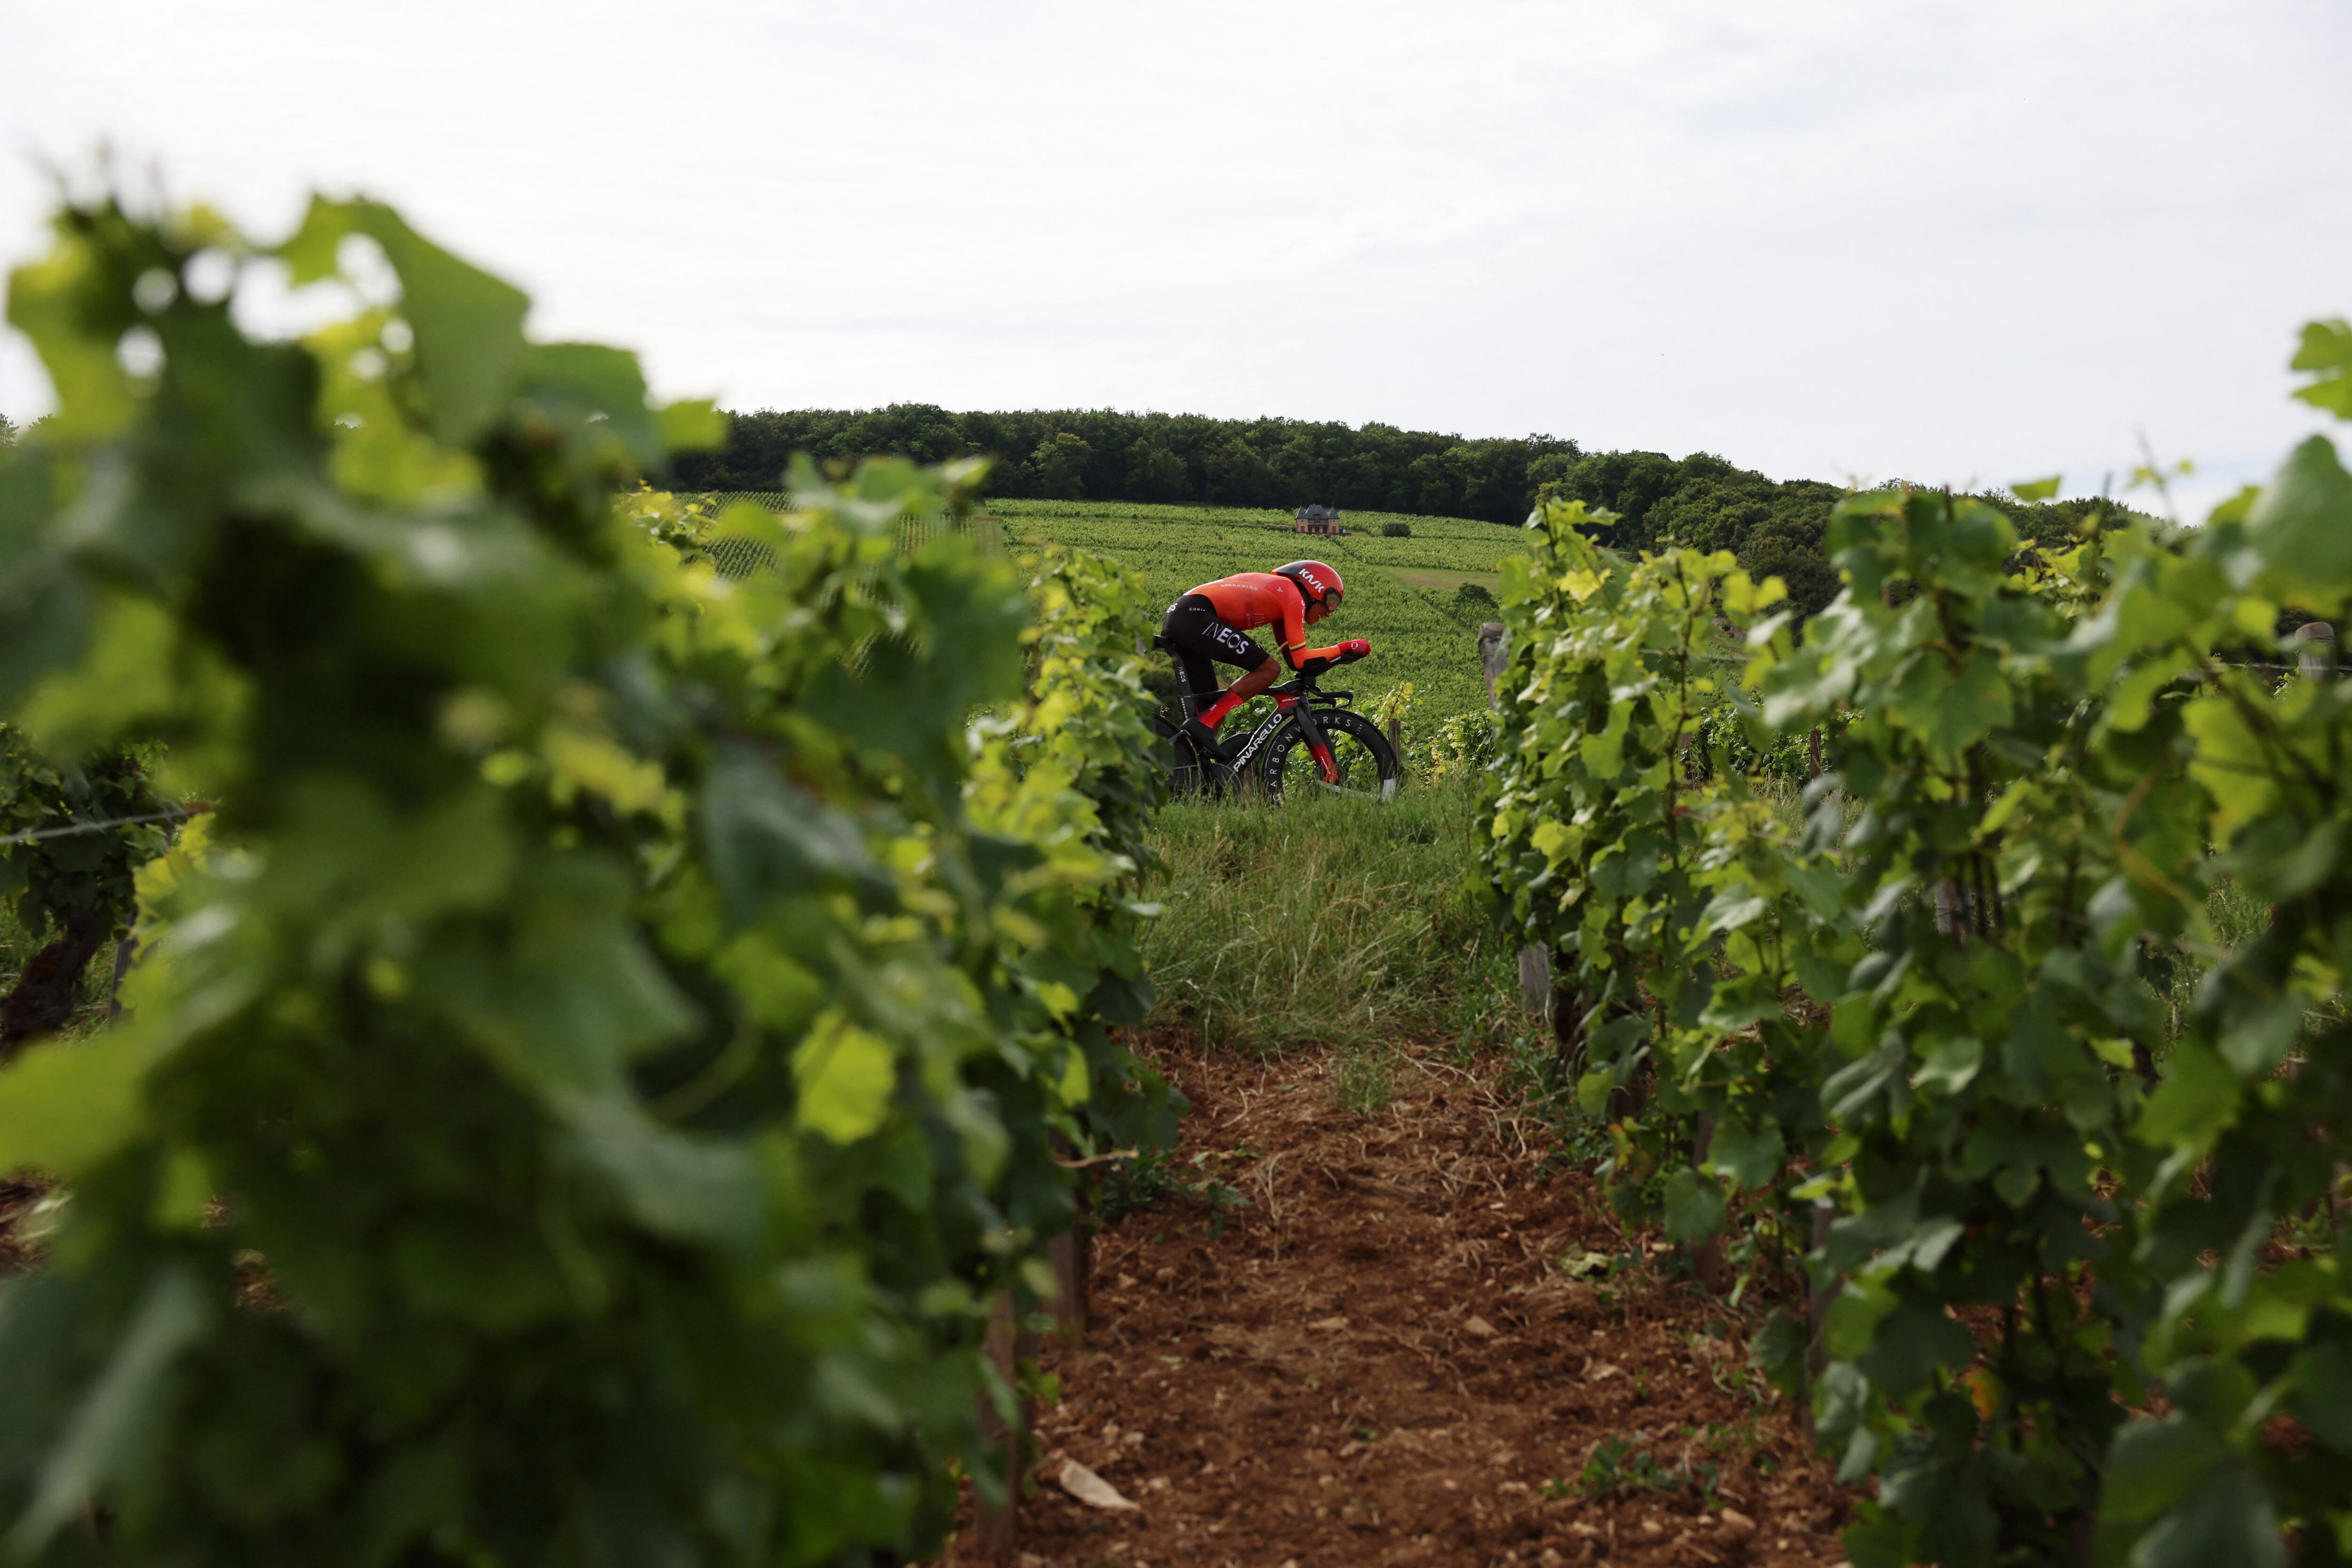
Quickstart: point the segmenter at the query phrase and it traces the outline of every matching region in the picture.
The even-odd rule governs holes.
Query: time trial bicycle
[[[1402,774],[1396,752],[1374,721],[1352,710],[1353,691],[1320,689],[1318,668],[1266,689],[1276,706],[1251,731],[1233,742],[1202,747],[1182,731],[1181,718],[1155,712],[1153,725],[1161,737],[1171,793],[1181,796],[1215,796],[1242,793],[1252,782],[1271,800],[1291,794],[1325,794],[1392,799]],[[1334,663],[1350,663],[1366,654],[1341,655]],[[1213,699],[1213,693],[1194,700],[1203,703]]]

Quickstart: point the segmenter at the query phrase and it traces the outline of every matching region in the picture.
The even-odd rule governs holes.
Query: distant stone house
[[[1301,507],[1295,514],[1295,532],[1306,534],[1341,535],[1349,531],[1341,525],[1339,509],[1327,509],[1318,504]]]

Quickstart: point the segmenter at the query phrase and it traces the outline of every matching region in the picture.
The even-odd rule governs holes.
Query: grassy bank
[[[1465,784],[1412,787],[1392,803],[1312,798],[1275,805],[1228,803],[1171,805],[1159,816],[1155,836],[1166,871],[1153,896],[1168,906],[1144,943],[1160,999],[1155,1023],[1196,1033],[1212,1046],[1260,1053],[1308,1045],[1334,1046],[1360,1055],[1399,1039],[1478,1043],[1513,1026],[1513,962],[1472,890],[1476,794]]]

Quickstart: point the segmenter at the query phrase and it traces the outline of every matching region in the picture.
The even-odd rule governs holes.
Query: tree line
[[[1362,426],[1268,417],[1251,420],[1099,410],[956,413],[928,405],[901,404],[871,410],[772,410],[728,414],[729,437],[723,449],[679,458],[675,476],[681,487],[716,490],[772,490],[793,452],[805,451],[824,461],[887,452],[930,463],[983,454],[997,458],[985,489],[997,497],[1291,507],[1315,502],[1350,510],[1472,517],[1515,525],[1526,517],[1538,488],[1582,457],[1577,442],[1547,435],[1478,439],[1372,423]]]
[[[1703,451],[1679,458],[1647,451],[1586,452],[1575,440],[1546,435],[1478,439],[1384,425],[1085,410],[956,413],[929,405],[898,404],[877,409],[729,412],[724,447],[677,458],[675,480],[686,489],[772,491],[796,451],[828,463],[887,452],[929,464],[984,454],[997,458],[984,489],[994,497],[1293,508],[1314,502],[1348,510],[1475,518],[1517,527],[1542,500],[1576,500],[1616,515],[1597,542],[1634,552],[1672,543],[1729,552],[1754,577],[1782,576],[1795,609],[1808,616],[1830,603],[1840,584],[1823,546],[1830,515],[1848,487],[1816,479],[1777,480]],[[2004,495],[1988,495],[2028,541],[2054,542],[2071,536],[2087,501],[2032,505]]]
[[[1596,543],[1628,555],[1678,546],[1732,552],[1738,564],[1758,581],[1779,575],[1786,584],[1790,605],[1802,619],[1818,612],[1834,599],[1842,584],[1825,544],[1831,516],[1850,488],[1818,480],[1777,480],[1703,452],[1675,459],[1657,452],[1626,451],[1583,455],[1538,486],[1530,507],[1547,501],[1582,501],[1593,513],[1613,513],[1609,521],[1586,525]],[[2073,540],[2092,513],[2155,521],[2097,500],[2028,502],[2007,493],[1985,492],[1972,497],[2006,514],[2023,542],[2058,547]]]

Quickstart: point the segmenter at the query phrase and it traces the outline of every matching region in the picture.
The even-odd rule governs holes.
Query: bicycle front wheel
[[[1400,761],[1377,725],[1352,710],[1318,707],[1314,716],[1331,749],[1334,777],[1327,777],[1295,716],[1271,739],[1261,763],[1261,781],[1268,796],[1279,799],[1288,793],[1303,796],[1318,794],[1345,795],[1385,800],[1393,798],[1401,781]]]

